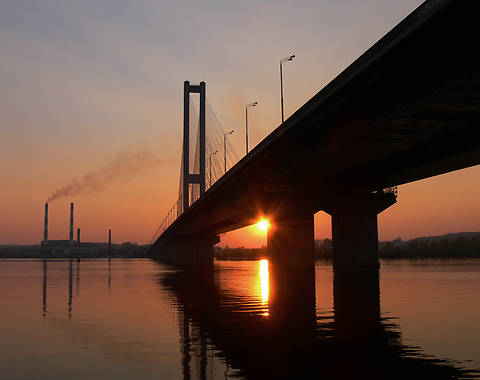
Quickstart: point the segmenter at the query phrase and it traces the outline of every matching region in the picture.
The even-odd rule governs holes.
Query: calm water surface
[[[216,262],[214,271],[206,274],[178,271],[149,260],[23,260],[0,260],[0,379],[223,379],[227,378],[268,379],[284,378],[353,379],[398,379],[409,378],[436,379],[479,378],[480,358],[480,260],[382,261],[380,274],[334,273],[330,264],[317,263],[315,280],[298,275],[286,280],[274,280],[268,261],[234,262]]]

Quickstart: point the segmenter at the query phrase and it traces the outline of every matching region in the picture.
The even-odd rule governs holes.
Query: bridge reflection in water
[[[329,379],[401,379],[430,378],[435,379],[474,378],[474,374],[468,372],[449,361],[427,357],[418,348],[403,344],[398,326],[390,320],[381,317],[380,306],[379,270],[335,271],[333,286],[333,318],[324,318],[316,311],[315,298],[315,273],[308,271],[287,273],[279,271],[265,260],[258,263],[258,277],[254,283],[242,284],[237,292],[231,287],[225,290],[219,277],[224,275],[225,270],[159,272],[159,284],[172,294],[172,305],[178,312],[183,371],[184,379],[197,378],[192,371],[193,365],[200,380],[210,378],[208,366],[209,358],[213,353],[227,363],[227,376],[254,379],[279,379],[283,378],[302,379],[318,378]],[[254,308],[251,303],[251,298],[243,294],[247,289],[259,300]]]

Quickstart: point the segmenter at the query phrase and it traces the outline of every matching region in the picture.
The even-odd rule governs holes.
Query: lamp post
[[[248,109],[249,107],[253,107],[257,105],[259,103],[257,102],[252,102],[254,103],[247,104],[245,107],[245,113],[246,131],[246,156],[248,153]]]
[[[209,187],[213,186],[212,185],[212,156],[218,153],[218,150],[214,151],[216,152],[210,153],[209,158]]]
[[[234,130],[229,131],[231,132],[224,133],[224,173],[226,173],[226,139],[227,135],[232,134],[233,134]]]
[[[291,56],[284,58],[280,60],[280,71],[281,91],[281,106],[282,120],[282,124],[284,121],[284,107],[283,88],[283,69],[282,64],[286,62],[291,61],[295,58],[295,55],[291,55]]]

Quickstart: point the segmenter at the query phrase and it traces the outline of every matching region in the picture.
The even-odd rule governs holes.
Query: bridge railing
[[[182,200],[179,198],[172,206],[167,213],[167,214],[162,221],[160,225],[153,236],[150,242],[150,244],[152,244],[157,240],[170,225],[174,223],[176,219],[180,216],[182,212],[181,208]]]

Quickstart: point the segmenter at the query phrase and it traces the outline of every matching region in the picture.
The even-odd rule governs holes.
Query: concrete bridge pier
[[[332,216],[332,237],[334,261],[334,269],[341,269],[355,267],[365,267],[376,268],[379,266],[378,247],[378,230],[377,215],[384,210],[392,205],[396,202],[396,198],[393,193],[389,193],[377,192],[379,193],[356,194],[352,194],[337,196],[329,200],[324,210]]]
[[[285,268],[285,270],[296,269],[307,270],[314,273],[314,215],[313,208],[309,205],[303,204],[297,197],[293,196],[276,206],[271,214],[271,223],[267,235],[267,245],[269,257],[273,265],[277,268]]]
[[[203,236],[199,235],[186,235],[182,236],[178,236],[154,248],[154,253],[151,257],[163,263],[186,269],[213,269],[213,246],[219,242],[219,237],[215,235],[211,236],[207,235]]]

